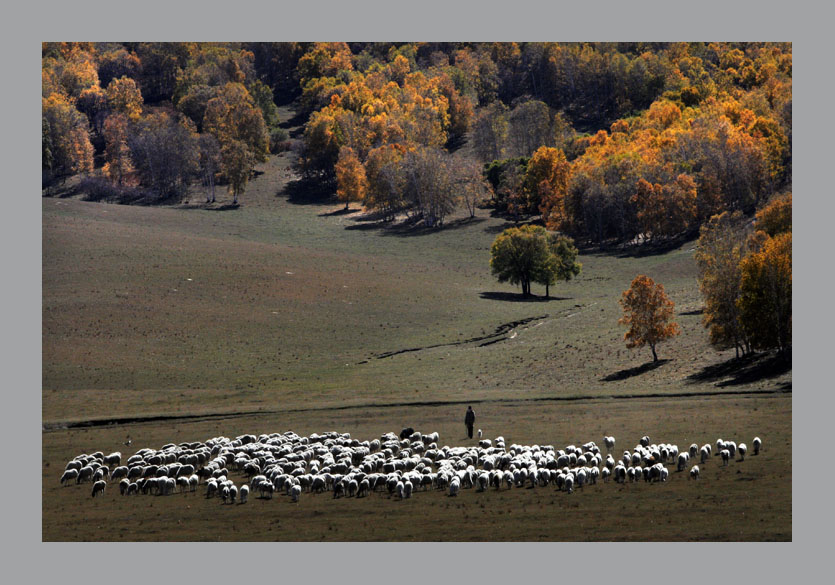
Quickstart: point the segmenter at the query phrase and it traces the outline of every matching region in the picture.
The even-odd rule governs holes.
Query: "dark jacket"
[[[465,425],[470,426],[474,424],[475,418],[475,414],[473,410],[469,409],[468,410],[465,417]]]

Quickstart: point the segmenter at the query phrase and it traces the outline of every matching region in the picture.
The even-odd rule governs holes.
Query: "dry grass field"
[[[791,468],[792,417],[791,368],[731,360],[732,352],[718,353],[709,346],[701,318],[692,243],[652,256],[583,253],[581,277],[551,288],[552,299],[523,299],[516,288],[498,283],[489,272],[489,246],[506,224],[481,210],[475,220],[456,219],[435,234],[381,226],[335,202],[299,199],[286,154],[265,163],[236,208],[200,206],[200,192],[179,207],[132,207],[86,202],[76,197],[43,199],[43,357],[42,392],[44,541],[221,540],[499,540],[792,540],[792,499],[783,479]],[[750,443],[756,434],[764,438],[764,452],[724,468],[713,458],[697,483],[674,471],[668,484],[596,485],[570,495],[547,488],[480,493],[465,489],[457,499],[427,491],[401,503],[379,493],[363,499],[307,495],[296,506],[283,496],[229,507],[195,494],[124,499],[113,484],[102,498],[90,499],[89,484],[61,488],[58,481],[66,461],[81,452],[136,449],[245,433],[341,431],[363,441],[406,426],[440,433],[442,444],[467,444],[462,421],[467,402],[473,405],[487,437],[503,434],[509,442],[565,445],[616,436],[616,453],[632,447],[643,434],[684,447],[723,438]],[[682,335],[658,347],[661,363],[652,365],[649,350],[627,350],[621,338],[619,295],[640,272],[662,282],[675,304]],[[130,449],[121,445],[128,434],[134,440]]]

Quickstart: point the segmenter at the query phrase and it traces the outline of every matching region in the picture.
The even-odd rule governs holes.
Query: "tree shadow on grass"
[[[681,316],[692,316],[701,315],[705,312],[703,308],[699,308],[694,310],[681,312],[678,314]]]
[[[731,386],[751,383],[785,374],[792,370],[791,349],[784,355],[772,352],[766,353],[750,354],[737,358],[735,357],[720,363],[704,367],[701,371],[692,374],[685,379],[688,384],[714,382],[716,386],[721,387]],[[783,389],[791,389],[791,381],[782,383]]]
[[[347,208],[341,207],[334,211],[328,212],[324,212],[317,215],[320,217],[329,217],[336,216],[347,215],[359,212],[361,210],[354,208]]]
[[[300,178],[294,180],[288,181],[283,189],[277,192],[277,196],[286,196],[288,201],[293,204],[302,205],[322,205],[336,202],[334,190],[326,184],[320,181],[313,179]]]
[[[640,366],[622,370],[619,371],[604,377],[600,381],[606,382],[623,380],[646,373],[655,369],[672,360],[669,359],[662,359],[660,360],[646,363]]]
[[[210,211],[224,211],[235,210],[240,208],[240,204],[228,203],[230,204],[226,204],[214,206],[207,206],[201,207],[204,209]]]
[[[345,226],[345,230],[358,230],[362,231],[379,230],[379,235],[384,236],[409,237],[435,234],[458,229],[483,222],[485,218],[462,218],[448,222],[440,226],[427,226],[420,220],[408,220],[397,223],[384,221],[382,215],[365,214],[352,219],[357,224]]]
[[[547,298],[544,296],[532,295],[523,295],[522,293],[496,292],[491,291],[479,293],[480,298],[487,300],[493,300],[509,302],[526,302],[533,303],[555,301],[571,300],[571,297],[561,297],[551,296]]]

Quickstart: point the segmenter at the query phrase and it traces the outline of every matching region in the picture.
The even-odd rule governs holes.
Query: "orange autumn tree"
[[[562,150],[546,146],[542,146],[533,153],[527,166],[524,183],[530,205],[534,209],[539,209],[548,228],[553,230],[560,229],[565,222],[564,201],[568,186],[571,167]]]
[[[344,146],[340,149],[338,161],[335,166],[335,170],[337,183],[337,195],[340,200],[345,201],[345,210],[348,210],[350,201],[360,201],[364,200],[366,195],[368,186],[365,169],[353,150],[349,146]]]
[[[656,347],[658,343],[681,333],[679,325],[672,320],[674,304],[665,294],[663,285],[656,283],[646,275],[639,275],[633,280],[629,289],[623,292],[620,302],[625,315],[618,322],[629,327],[624,336],[628,348],[641,347],[648,344],[652,352],[654,362],[658,361]]]

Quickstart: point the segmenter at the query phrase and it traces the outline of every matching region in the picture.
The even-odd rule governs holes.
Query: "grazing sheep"
[[[604,444],[607,450],[607,453],[613,449],[615,444],[615,438],[612,436],[604,436]]]
[[[487,473],[483,473],[477,476],[477,482],[478,486],[477,491],[480,492],[485,491],[488,485],[489,481],[489,477]]]
[[[565,492],[566,490],[569,494],[573,492],[574,477],[573,474],[569,474],[565,477],[565,483],[564,481],[565,488]]]
[[[130,484],[129,480],[125,478],[119,482],[120,495],[125,495]]]
[[[241,486],[240,493],[240,504],[244,504],[248,502],[247,501],[250,489],[248,485],[244,484],[246,485]]]
[[[738,452],[740,456],[740,461],[744,461],[746,453],[747,453],[747,447],[745,443],[740,443],[737,449]]]
[[[80,469],[77,477],[76,478],[76,483],[79,484],[87,480],[92,480],[94,472],[94,468],[89,466],[85,466]]]
[[[482,429],[478,429],[477,435],[479,440],[480,439],[481,439],[483,434],[482,431]]]
[[[367,496],[370,490],[370,484],[369,479],[365,478],[360,481],[357,493],[357,497],[362,497]]]
[[[677,460],[677,471],[680,472],[684,470],[689,459],[689,453],[679,453]]]
[[[457,496],[460,488],[460,481],[457,476],[450,481],[449,486],[449,496]]]
[[[689,476],[690,479],[698,480],[699,478],[699,467],[695,465],[691,468]]]
[[[582,489],[584,484],[586,483],[587,477],[587,473],[585,468],[581,468],[577,473],[576,478],[577,482],[577,486]]]
[[[65,482],[69,483],[68,482],[73,479],[77,479],[79,475],[79,470],[74,468],[65,470],[61,477],[60,481],[61,485],[66,485]]]
[[[603,468],[601,471],[601,476],[604,483],[606,483],[611,473],[610,469],[607,467],[608,468]]]
[[[411,481],[407,480],[403,483],[403,498],[410,498],[413,490],[413,485]]]
[[[197,487],[199,483],[199,478],[195,473],[188,478],[188,482],[189,486],[191,492],[195,492]]]
[[[95,497],[100,494],[104,493],[107,483],[103,480],[98,480],[93,484],[92,493],[92,497]]]
[[[75,459],[73,460],[68,462],[65,468],[65,470],[75,469],[76,470],[80,470],[83,466],[84,464],[79,460]]]
[[[650,437],[645,435],[641,438],[639,442],[642,447],[647,448],[650,444]]]
[[[700,463],[703,464],[710,458],[710,451],[707,446],[703,446],[700,450]]]
[[[689,454],[690,458],[695,458],[696,456],[699,452],[699,446],[695,443],[694,443],[690,445],[689,450]]]
[[[132,494],[137,495],[139,492],[139,487],[137,483],[135,482],[131,482],[128,486],[127,488],[126,495],[130,495]]]
[[[121,478],[126,478],[130,469],[126,466],[119,466],[114,469],[110,476],[111,482]]]
[[[730,451],[726,449],[722,449],[719,453],[722,459],[723,463],[723,465],[727,466],[731,456],[730,455]]]
[[[210,498],[216,494],[218,490],[218,486],[215,480],[210,480],[207,484],[206,498]]]
[[[736,443],[734,441],[730,441],[725,444],[725,448],[729,451],[730,455],[730,458],[733,459],[734,458],[736,453],[737,447]]]
[[[761,448],[762,442],[760,438],[759,437],[755,437],[752,442],[754,451],[753,450],[753,455],[758,455]]]
[[[399,436],[401,440],[411,436],[413,433],[414,435],[414,429],[411,427],[407,427],[402,430]]]
[[[293,502],[297,502],[299,501],[299,497],[301,494],[301,486],[297,484],[294,484],[291,489],[290,491],[291,501]]]
[[[121,452],[115,452],[110,454],[103,458],[102,462],[106,465],[112,465],[119,466],[121,462]]]

